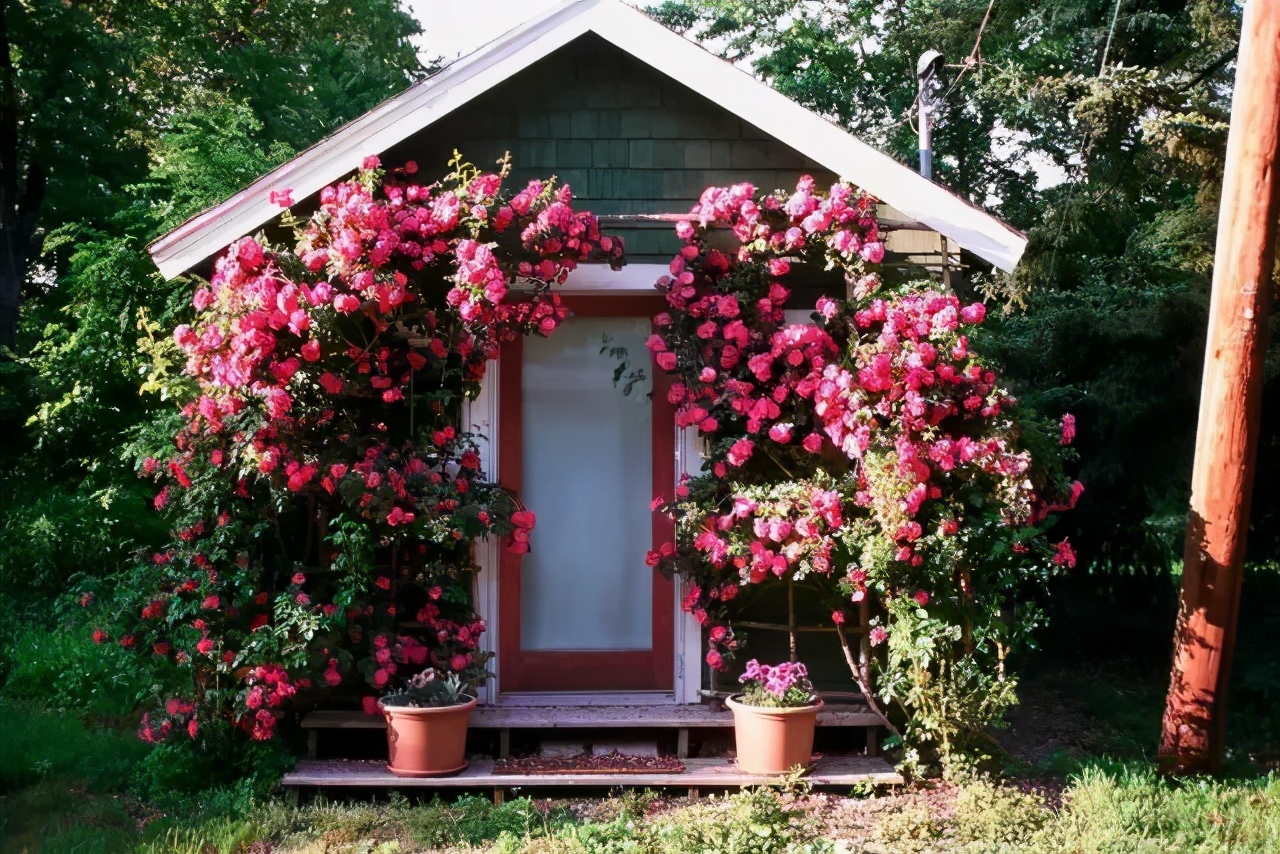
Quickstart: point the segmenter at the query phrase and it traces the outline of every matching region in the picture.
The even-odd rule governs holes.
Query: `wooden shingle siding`
[[[585,35],[519,73],[387,153],[383,160],[390,166],[417,159],[426,175],[442,173],[454,148],[475,164],[486,167],[507,151],[512,152],[512,188],[532,178],[554,174],[573,187],[578,206],[602,215],[668,213],[689,211],[705,187],[749,181],[762,190],[793,188],[801,174],[811,174],[824,185],[836,177],[699,93],[626,54],[595,35]],[[623,236],[632,263],[666,263],[679,246],[670,226],[628,225],[609,229]]]

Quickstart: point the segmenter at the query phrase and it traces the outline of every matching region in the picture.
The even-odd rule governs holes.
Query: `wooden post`
[[[1277,185],[1274,172],[1280,129],[1280,0],[1251,0],[1245,6],[1224,173],[1186,544],[1180,608],[1175,631],[1173,665],[1159,753],[1161,769],[1173,773],[1215,771],[1221,763],[1224,747],[1227,689],[1236,628],[1259,427],[1277,205]]]
[[[787,629],[789,637],[789,648],[790,660],[793,664],[798,661],[797,650],[797,634],[794,604],[794,576],[788,576],[787,583]]]

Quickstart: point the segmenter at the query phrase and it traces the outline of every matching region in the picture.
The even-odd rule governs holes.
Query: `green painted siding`
[[[578,39],[385,154],[389,167],[414,158],[428,175],[442,174],[454,148],[481,167],[511,151],[514,185],[553,174],[572,185],[579,206],[601,215],[686,212],[707,186],[749,181],[762,190],[793,188],[800,174],[811,174],[824,184],[836,177],[693,90],[633,58],[592,34]],[[679,246],[669,226],[609,227],[624,237],[631,263],[666,263]]]

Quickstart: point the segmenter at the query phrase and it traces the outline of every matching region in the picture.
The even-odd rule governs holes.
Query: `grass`
[[[280,854],[386,854],[421,851],[490,852],[505,854],[587,854],[591,852],[767,854],[773,852],[881,851],[890,854],[901,852],[1100,852],[1170,854],[1217,852],[1272,852],[1280,849],[1280,776],[1238,781],[1170,781],[1157,777],[1149,763],[1085,766],[1059,796],[986,781],[862,797],[846,797],[767,788],[693,801],[633,793],[604,800],[555,803],[521,798],[496,806],[480,796],[415,804],[400,796],[380,800],[339,802],[320,800],[295,808],[277,799],[243,802],[239,811],[210,806],[167,816],[152,814],[125,795],[79,789],[54,776],[3,797],[3,851],[8,852],[167,852],[199,854],[268,851]]]
[[[147,749],[131,732],[89,729],[74,716],[46,712],[28,705],[3,700],[0,704],[0,784],[0,837],[5,851],[41,850],[113,854],[132,844],[137,823],[128,815],[121,793]]]
[[[1157,777],[1149,765],[1118,768],[1085,768],[1069,790],[1066,807],[1040,836],[1048,844],[1043,850],[1070,851],[1163,852],[1199,851],[1268,852],[1280,850],[1280,776],[1248,781],[1191,780],[1172,783]]]

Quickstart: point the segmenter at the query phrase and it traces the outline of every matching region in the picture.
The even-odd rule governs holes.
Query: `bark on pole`
[[[1205,363],[1202,385],[1180,605],[1174,639],[1174,657],[1159,754],[1162,770],[1174,773],[1217,771],[1223,757],[1228,678],[1235,639],[1259,427],[1277,209],[1276,153],[1280,134],[1280,0],[1251,0],[1245,6],[1231,116],[1218,227]]]

